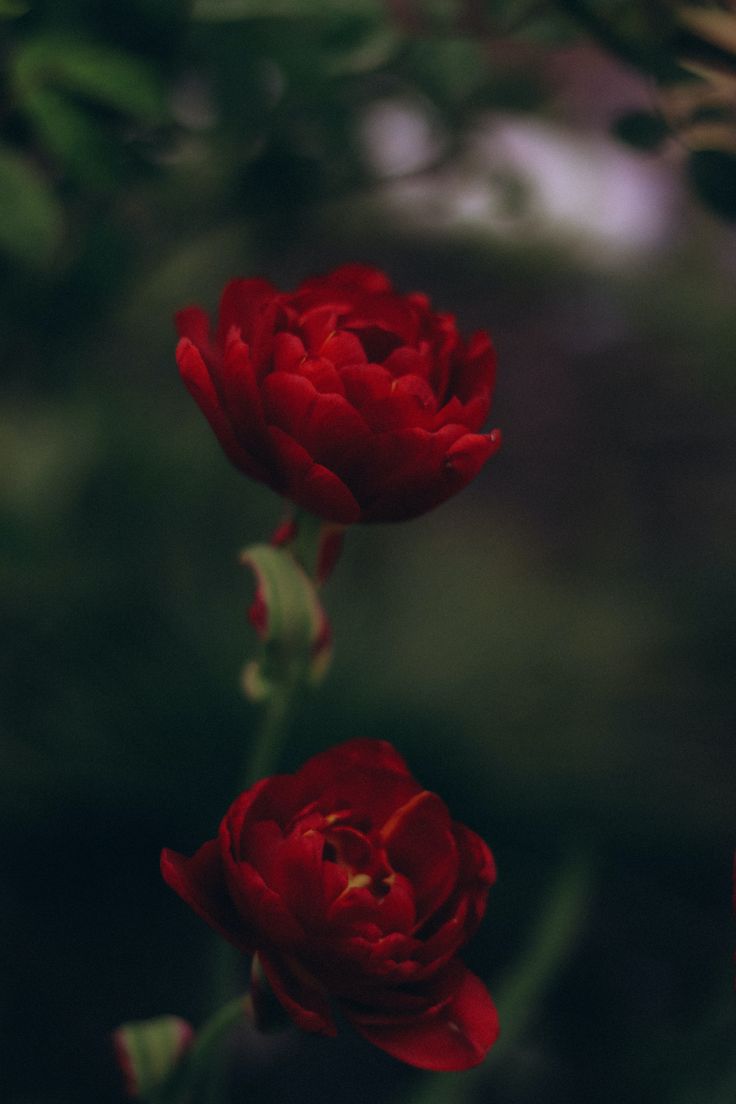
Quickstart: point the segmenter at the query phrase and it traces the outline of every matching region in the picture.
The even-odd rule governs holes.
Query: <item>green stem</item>
[[[289,731],[289,724],[301,682],[300,678],[291,678],[276,686],[263,704],[261,720],[247,760],[242,780],[243,789],[248,789],[260,779],[266,777],[275,770]]]
[[[223,1035],[242,1012],[244,998],[233,995],[241,986],[238,976],[242,955],[219,937],[213,947],[211,970],[210,1008],[225,1005],[210,1019],[199,1033],[183,1073],[186,1087],[196,1089],[206,1071],[207,1080],[204,1084],[208,1104],[215,1104],[223,1098],[225,1072],[220,1055],[213,1053]],[[260,722],[252,740],[239,782],[241,790],[246,790],[275,771],[289,732],[290,724],[298,697],[305,685],[305,666],[299,656],[297,662],[282,669],[279,681],[271,683],[268,695],[262,703]],[[299,555],[312,573],[317,562],[322,522],[303,514],[298,520]]]
[[[325,523],[319,518],[305,511],[295,511],[294,518],[296,529],[296,536],[292,546],[292,550],[296,558],[300,562],[310,578],[315,579],[318,563],[321,535]]]
[[[247,998],[242,995],[230,1001],[213,1014],[198,1032],[190,1049],[180,1065],[151,1104],[183,1104],[196,1098],[198,1091],[208,1080],[216,1063],[217,1053],[232,1028],[244,1018],[247,1006]]]

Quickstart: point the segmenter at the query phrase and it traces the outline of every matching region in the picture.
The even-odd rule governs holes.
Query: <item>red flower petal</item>
[[[285,832],[291,823],[295,814],[301,811],[303,804],[301,791],[295,775],[276,775],[261,781],[245,793],[240,795],[231,806],[224,820],[228,822],[234,857],[238,859],[249,857],[248,843],[251,827],[260,821],[274,820]]]
[[[348,400],[359,410],[368,423],[372,426],[370,412],[373,405],[390,395],[393,378],[386,369],[378,365],[367,363],[363,365],[352,365],[341,368],[341,377]]]
[[[397,932],[407,934],[414,929],[416,921],[416,907],[411,885],[402,875],[396,875],[385,897],[378,897],[368,888],[357,888],[349,889],[335,900],[327,913],[327,919],[332,929],[345,933],[359,930],[366,925],[375,925],[380,935]]]
[[[388,1010],[392,1016],[399,1011],[417,1014],[426,1010],[426,998],[412,991],[419,968],[411,956],[412,939],[402,932],[392,932],[383,936],[379,930],[372,931],[366,926],[365,935],[353,934],[347,936],[340,932],[330,932],[328,937],[310,947],[310,968],[333,996],[354,1006],[370,1007],[374,1012]]]
[[[261,874],[250,863],[234,861],[221,845],[223,864],[229,893],[235,907],[245,923],[250,924],[258,933],[257,945],[259,950],[265,938],[274,945],[283,948],[296,948],[305,942],[305,931],[299,919],[290,911],[282,897],[266,884]]]
[[[285,494],[304,509],[328,520],[347,525],[354,523],[360,516],[360,507],[353,494],[336,474],[314,460],[304,447],[275,425],[269,428],[269,435],[277,456]]]
[[[493,857],[485,842],[473,831],[456,821],[453,825],[453,833],[457,842],[461,867],[459,879],[459,893],[466,913],[464,921],[465,939],[469,939],[477,928],[485,912],[488,890],[496,879],[496,869]]]
[[[201,308],[194,306],[178,311],[175,316],[175,324],[180,337],[187,338],[196,346],[206,351],[210,344],[210,325],[208,316]]]
[[[451,366],[456,355],[461,356],[463,347],[458,333],[455,316],[448,313],[429,313],[424,317],[423,337],[431,350],[431,382],[440,403],[446,401],[451,372]]]
[[[441,412],[443,425],[454,420],[466,426],[469,430],[476,431],[481,428],[489,412],[495,383],[496,367],[496,353],[487,334],[481,331],[473,335],[464,354],[456,356],[449,384],[451,398]],[[451,417],[453,410],[458,410],[459,416]]]
[[[487,334],[477,332],[466,345],[460,338],[454,315],[434,312],[425,294],[395,294],[385,273],[362,265],[347,265],[329,274],[304,281],[294,293],[283,293],[263,279],[232,280],[223,291],[217,332],[211,336],[207,316],[196,306],[181,312],[176,320],[181,333],[200,353],[199,361],[191,351],[179,355],[183,375],[232,462],[322,519],[348,525],[355,521],[390,521],[413,517],[439,504],[470,480],[501,439],[479,434],[489,408],[495,372],[495,354]],[[430,438],[399,436],[409,430],[426,430]],[[233,334],[240,335],[241,347],[228,346]],[[273,432],[264,435],[262,413]],[[316,401],[307,384],[326,401]]]
[[[230,897],[237,912],[244,918],[244,922],[260,932],[268,932],[274,941],[287,945],[299,943],[304,937],[303,928],[282,899],[265,881],[261,873],[247,860],[250,854],[249,845],[259,806],[269,801],[269,794],[280,780],[278,776],[260,781],[236,799],[221,823],[218,836],[218,843],[224,876]]]
[[[500,448],[501,436],[497,429],[486,435],[467,434],[453,443],[447,451],[445,459],[445,468],[449,480],[459,486],[464,486],[476,476],[489,457]]]
[[[254,946],[251,933],[233,906],[224,876],[217,839],[206,842],[190,859],[170,849],[164,849],[161,854],[160,865],[162,875],[167,884],[203,919],[216,931],[245,953],[252,953]]]
[[[260,380],[272,366],[273,341],[281,306],[281,294],[265,280],[234,280],[226,287],[221,300],[218,339],[220,347],[224,346],[232,329],[239,330],[250,351],[250,357],[256,378]]]
[[[375,466],[372,473],[377,494],[367,501],[368,492],[360,489],[361,498],[365,503],[362,521],[386,521],[417,516],[445,500],[468,483],[500,445],[500,435],[497,430],[488,435],[468,434],[462,426],[448,425],[433,433],[418,428],[405,430],[374,439]]]
[[[289,332],[280,332],[275,334],[273,345],[273,367],[275,371],[294,372],[298,371],[301,363],[307,355],[303,342],[297,335]]]
[[[451,820],[444,802],[435,794],[423,791],[397,810],[382,828],[381,832],[391,866],[398,872],[406,876],[413,888],[417,905],[418,924],[439,909],[454,888],[458,875],[458,855],[451,829]]]
[[[498,1034],[497,1015],[483,984],[453,957],[483,915],[488,888],[496,874],[487,845],[468,828],[453,822],[440,798],[420,788],[393,747],[382,741],[354,740],[312,758],[295,774],[265,779],[237,798],[223,820],[217,840],[208,842],[191,860],[169,851],[162,855],[163,876],[195,911],[244,951],[255,951],[277,999],[300,1028],[334,1035],[330,998],[338,1001],[347,1017],[364,1037],[403,1061],[427,1069],[464,1069],[479,1062]]]
[[[400,346],[391,353],[384,363],[384,368],[395,378],[407,375],[415,375],[427,381],[431,364],[428,347],[425,342],[421,348],[417,348],[406,346]],[[430,390],[434,399],[434,392]]]
[[[230,422],[236,429],[238,439],[242,442],[248,442],[248,447],[258,456],[268,457],[269,447],[260,394],[251,362],[249,346],[240,339],[240,331],[232,330],[227,340],[222,362],[212,374]]]
[[[346,880],[334,864],[326,864],[322,862],[323,837],[316,831],[304,833],[293,831],[285,835],[274,821],[262,821],[253,825],[249,832],[248,849],[251,862],[261,875],[266,883],[281,899],[286,909],[297,918],[303,928],[319,931],[324,924],[325,913],[330,901],[344,889]],[[325,869],[336,875],[331,879],[325,879]]]
[[[436,1006],[422,1016],[379,1014],[344,1007],[345,1015],[363,1037],[396,1058],[418,1068],[439,1071],[458,1071],[473,1067],[481,1062],[498,1036],[499,1029],[497,1012],[484,984],[461,964],[455,963],[452,975],[453,992],[448,1001],[444,996]]]
[[[360,340],[352,333],[342,330],[337,330],[330,333],[319,349],[319,355],[328,358],[336,367],[341,368],[350,365],[366,364],[366,355]]]
[[[345,470],[361,444],[371,433],[362,416],[339,394],[319,392],[305,376],[290,373],[274,372],[264,381],[263,392],[267,421],[284,431],[302,446],[316,462],[336,472]]]
[[[237,437],[231,421],[223,409],[209,371],[200,352],[188,338],[184,337],[179,342],[176,352],[177,363],[182,377],[188,389],[209,422],[223,450],[233,464],[246,474],[270,484],[272,480],[270,471],[243,446]]]
[[[265,306],[281,293],[267,280],[261,278],[233,279],[225,287],[220,301],[218,334],[220,342],[224,343],[231,328],[235,327],[241,331],[244,339],[248,344],[252,343]]]
[[[370,339],[370,331],[377,329],[392,335],[397,339],[397,344],[412,346],[417,343],[420,333],[420,324],[417,310],[401,296],[384,294],[367,296],[357,301],[353,312],[343,320],[343,327],[357,333],[367,350]],[[369,359],[376,359],[368,352]]]
[[[383,433],[417,427],[424,429],[434,428],[436,417],[436,402],[430,386],[422,377],[415,375],[404,375],[393,380],[386,395],[376,402],[368,403],[362,412],[375,433]]]
[[[325,283],[338,286],[354,286],[368,292],[374,293],[391,292],[392,286],[386,274],[379,270],[369,266],[357,263],[349,263],[339,267],[324,279]]]
[[[318,984],[303,968],[292,962],[291,967],[280,957],[269,951],[259,950],[259,957],[265,974],[276,996],[297,1026],[304,1030],[335,1037],[337,1029],[333,1020],[327,995]]]
[[[341,376],[332,362],[324,357],[309,357],[304,359],[299,368],[299,375],[309,381],[320,394],[334,394],[344,398],[345,391]]]
[[[294,777],[299,785],[302,805],[314,802],[327,813],[334,813],[340,810],[350,810],[354,823],[362,818],[375,828],[380,828],[398,806],[402,805],[422,789],[409,772],[404,761],[390,744],[381,740],[356,739],[324,752],[308,760]]]
[[[342,770],[346,767],[358,767],[362,769],[379,769],[402,775],[406,777],[412,777],[404,759],[388,741],[368,738],[355,738],[333,747],[310,758],[297,773],[297,777],[302,777],[313,770],[321,774],[326,770]]]
[[[337,328],[339,315],[349,309],[348,301],[333,300],[331,293],[326,296],[320,296],[315,304],[310,306],[299,315],[298,324],[299,331],[309,355],[320,355],[321,348],[332,332]]]

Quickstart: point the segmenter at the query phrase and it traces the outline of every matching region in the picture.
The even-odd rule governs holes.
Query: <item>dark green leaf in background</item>
[[[0,248],[16,259],[34,267],[47,264],[60,241],[63,225],[62,210],[51,188],[40,171],[24,156],[6,148],[0,148]]]
[[[52,86],[73,95],[87,99],[145,123],[154,123],[161,120],[165,113],[163,90],[160,78],[148,64],[136,58],[101,44],[70,39],[64,36],[45,35],[31,39],[16,51],[13,62],[14,83],[22,104],[31,90],[44,86]]]

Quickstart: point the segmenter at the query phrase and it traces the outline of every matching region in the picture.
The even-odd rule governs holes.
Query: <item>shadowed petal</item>
[[[353,494],[339,477],[323,465],[316,462],[304,447],[277,426],[270,426],[269,433],[281,470],[282,493],[307,510],[327,520],[349,525],[360,518],[360,507]]]
[[[201,308],[194,306],[178,311],[175,316],[175,323],[177,331],[180,337],[189,339],[193,344],[203,350],[207,350],[210,343],[210,325],[208,316]]]
[[[265,305],[280,295],[279,291],[267,280],[261,278],[233,279],[225,287],[220,302],[218,335],[220,343],[224,344],[230,330],[233,326],[240,330],[245,341],[252,344],[257,326]]]
[[[239,332],[233,329],[228,337],[222,362],[213,373],[218,390],[222,397],[224,408],[227,412],[231,423],[236,429],[238,438],[248,450],[257,455],[268,454],[269,447],[260,394],[251,362],[249,346],[241,340]]]
[[[272,480],[269,472],[239,441],[229,417],[224,410],[210,373],[200,352],[188,338],[184,337],[179,342],[176,352],[177,363],[182,377],[187,388],[206,417],[228,459],[245,474],[271,484]]]
[[[418,794],[395,812],[381,830],[390,863],[395,870],[406,876],[413,888],[416,901],[418,922],[434,913],[445,901],[454,887],[458,874],[458,855],[451,829],[451,820],[444,802],[435,794],[425,791]]]
[[[316,462],[335,472],[344,471],[353,456],[361,450],[361,442],[369,436],[370,430],[361,415],[341,394],[320,392],[310,380],[299,374],[279,372],[270,375],[263,383],[263,394],[266,416],[270,425],[278,427],[299,443]]]
[[[416,1067],[435,1071],[460,1071],[479,1064],[498,1037],[499,1028],[497,1012],[484,983],[459,963],[453,967],[453,990],[449,998],[443,995],[436,1005],[420,1016],[380,1014],[345,1008],[346,1017],[363,1037],[396,1058]]]
[[[403,759],[387,741],[368,739],[355,739],[317,755],[307,761],[295,776],[304,803],[315,801],[324,812],[331,813],[347,809],[358,819],[363,818],[376,828],[380,828],[398,806],[402,805],[422,789],[409,772]]]
[[[488,459],[500,446],[500,435],[497,430],[488,435],[468,434],[464,426],[448,425],[433,433],[417,428],[404,430],[374,438],[375,463],[371,473],[378,494],[364,506],[363,521],[388,521],[417,516],[442,502],[461,489],[477,474]]]
[[[225,880],[217,839],[206,843],[190,858],[169,849],[162,850],[160,864],[162,876],[168,885],[203,919],[216,931],[245,953],[251,953],[253,949],[252,941],[232,903]]]
[[[315,979],[295,963],[290,966],[281,958],[272,953],[259,950],[259,957],[264,973],[276,996],[297,1026],[304,1030],[335,1037],[337,1031],[331,1012],[327,995],[318,985]]]

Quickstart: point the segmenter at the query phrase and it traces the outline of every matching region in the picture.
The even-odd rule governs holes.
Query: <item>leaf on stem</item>
[[[245,550],[240,558],[242,564],[251,568],[256,578],[256,593],[248,615],[263,642],[263,653],[261,658],[248,664],[244,673],[244,690],[252,701],[261,701],[269,697],[277,686],[292,685],[301,681],[314,684],[320,681],[328,668],[331,651],[331,635],[329,622],[318,598],[315,586],[289,550],[268,545],[255,545]]]
[[[163,1015],[149,1020],[130,1022],[122,1025],[113,1032],[113,1043],[117,1060],[125,1078],[126,1090],[132,1098],[144,1100],[153,1098],[168,1079],[190,1046],[194,1035],[193,1029],[188,1022],[174,1015]]]

